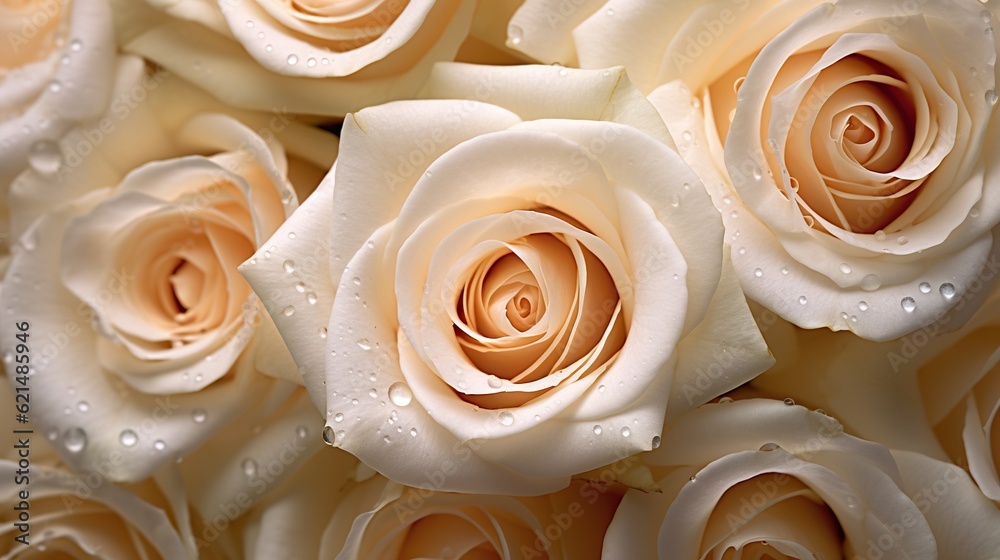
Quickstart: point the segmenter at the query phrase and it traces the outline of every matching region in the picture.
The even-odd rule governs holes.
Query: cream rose
[[[583,71],[538,66],[500,68],[440,64],[423,95],[432,99],[389,104],[355,113],[345,123],[339,162],[317,191],[269,240],[270,260],[258,255],[240,268],[272,313],[318,407],[327,414],[326,438],[394,480],[416,487],[509,494],[543,493],[565,487],[570,476],[657,446],[668,400],[673,413],[698,405],[751,377],[771,363],[741,294],[724,268],[720,221],[704,190],[669,145],[669,137],[654,109],[629,83],[622,69]],[[438,471],[447,475],[440,485],[427,478]]]
[[[367,0],[346,2],[324,0],[299,2],[199,0],[184,2],[147,0],[154,9],[122,0],[115,3],[125,14],[119,26],[119,40],[125,50],[139,54],[196,83],[228,103],[261,111],[286,104],[293,112],[338,116],[378,103],[415,96],[436,62],[453,60],[470,31],[478,0]],[[486,20],[511,13],[513,1],[505,0],[483,8],[479,19]],[[244,87],[248,83],[260,84],[251,88]]]
[[[996,98],[994,18],[989,8],[972,1],[877,3],[849,0],[832,3],[721,0],[707,3],[607,2],[572,29],[573,43],[566,34],[545,33],[539,19],[526,17],[552,2],[528,2],[510,26],[521,28],[522,44],[573,44],[583,66],[624,64],[663,115],[683,155],[709,187],[723,215],[739,281],[749,296],[801,327],[852,331],[875,341],[895,338],[929,323],[952,307],[995,253],[994,233],[1000,216],[992,151],[998,128],[992,117]],[[611,48],[627,34],[629,47]]]
[[[51,172],[57,149],[53,143],[72,127],[100,116],[107,109],[112,89],[116,58],[112,34],[110,9],[106,0],[40,0],[0,3],[0,33],[3,37],[0,47],[0,225],[6,237],[8,214],[7,199],[10,183],[28,164],[43,172]],[[5,236],[2,240],[5,248],[8,241]]]
[[[177,79],[161,78],[147,100],[120,119],[111,112],[98,128],[75,130],[60,142],[65,159],[56,175],[28,171],[15,182],[12,201],[17,241],[0,297],[9,319],[0,328],[5,365],[15,375],[27,374],[38,389],[32,393],[31,415],[71,467],[87,472],[113,452],[124,457],[106,474],[114,480],[141,480],[165,463],[187,454],[242,410],[285,381],[262,375],[260,370],[294,380],[298,377],[281,343],[266,320],[260,328],[259,302],[236,270],[298,205],[289,177],[295,176],[307,186],[335,154],[336,142],[332,136],[279,115],[246,115],[246,123],[225,114],[201,111],[212,102]],[[120,69],[119,82],[129,91],[146,82],[143,62],[132,58]],[[15,362],[17,324],[29,323],[31,362]],[[294,145],[308,144],[306,151],[286,150],[276,139],[277,130]],[[311,163],[317,151],[326,153]],[[96,131],[113,131],[98,138]]]
[[[33,425],[15,424],[13,416],[7,415],[2,419],[0,437],[0,473],[4,482],[0,487],[0,520],[4,527],[0,551],[4,558],[13,560],[54,556],[69,558],[92,558],[96,556],[121,559],[158,558],[197,559],[188,521],[183,493],[167,496],[177,488],[160,487],[152,479],[126,486],[115,485],[106,479],[103,471],[82,475],[72,473],[60,462],[56,453],[43,439],[34,434],[14,433],[15,429],[31,429]],[[7,384],[0,384],[0,403],[14,403],[14,393]],[[219,558],[212,549],[199,556],[204,559]],[[19,456],[26,438],[29,454],[27,458]],[[106,457],[106,463],[118,458]],[[20,492],[28,492],[26,501]]]
[[[858,434],[896,449],[906,449],[953,462],[967,469],[986,496],[1000,503],[1000,484],[997,467],[1000,463],[998,411],[1000,400],[996,387],[999,381],[997,332],[1000,325],[1000,294],[995,289],[965,326],[955,332],[945,332],[950,316],[895,341],[883,343],[873,343],[827,333],[798,331],[778,322],[765,333],[770,346],[774,349],[779,364],[752,382],[755,388],[773,395],[789,395],[834,413]],[[836,357],[817,368],[813,355],[836,348]],[[809,368],[813,376],[807,381],[801,378],[802,368]],[[973,294],[966,294],[966,299],[958,305],[972,305]]]
[[[18,491],[26,488],[6,482],[0,490],[0,503],[4,511],[0,518],[6,529],[0,552],[9,559],[36,558],[40,554],[50,554],[68,558],[89,558],[96,557],[131,559],[150,558],[199,558],[183,540],[171,522],[169,505],[152,482],[135,485],[130,489],[106,483],[89,486],[88,477],[44,466],[31,468],[29,532],[25,537],[29,545],[13,540],[21,534],[16,527],[19,499]],[[18,467],[16,461],[0,460],[0,475],[7,481],[14,481]],[[139,494],[146,494],[156,504],[143,499]]]
[[[600,558],[605,533],[623,494],[624,486],[576,480],[565,490],[544,496],[521,498],[489,495],[457,494],[403,487],[378,475],[345,452],[324,453],[312,459],[296,478],[277,488],[268,500],[249,513],[243,525],[245,558],[262,560],[276,557],[358,559],[376,558],[391,559],[430,558],[528,560],[583,560]],[[324,479],[320,489],[311,481]]]
[[[1000,382],[1000,346],[997,342],[997,336],[1000,332],[1000,292],[995,292],[965,328],[954,336],[942,337],[936,347],[916,369],[922,399],[928,418],[950,459],[966,467],[986,496],[1000,504]]]
[[[886,448],[845,434],[837,419],[791,404],[764,399],[728,401],[706,405],[688,414],[665,431],[661,448],[643,457],[657,475],[662,494],[628,491],[605,538],[604,559],[633,558],[689,559],[737,557],[807,559],[819,558],[876,559],[992,559],[1000,548],[1000,538],[992,529],[1000,519],[1000,513],[982,496],[962,469],[912,452],[889,452]]]

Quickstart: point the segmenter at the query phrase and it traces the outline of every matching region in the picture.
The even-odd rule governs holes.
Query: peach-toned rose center
[[[501,379],[517,384],[531,383],[561,371],[577,378],[607,366],[624,342],[625,327],[620,312],[620,295],[606,266],[579,240],[564,234],[535,234],[507,242],[496,242],[492,252],[473,266],[456,302],[454,331],[459,345],[474,366],[491,377],[491,387],[500,388]],[[486,408],[518,406],[545,392],[541,390],[533,392],[503,392],[487,395],[461,395],[468,401]],[[585,231],[577,222],[555,211],[549,210],[544,213],[558,217]]]
[[[768,173],[785,195],[795,197],[808,224],[824,229],[812,216],[818,216],[837,227],[858,233],[873,233],[886,228],[907,209],[918,193],[921,180],[906,180],[890,176],[915,152],[915,131],[920,125],[912,97],[915,87],[886,65],[861,54],[848,55],[817,72],[803,97],[793,110],[783,107],[775,113],[775,99],[789,93],[823,56],[823,51],[809,51],[788,58],[771,85],[762,114],[761,139],[769,165]],[[707,88],[718,137],[724,141],[736,110],[736,96],[755,57],[750,56]],[[774,128],[789,124],[780,155],[774,153]],[[787,171],[792,193],[786,192],[781,180],[783,163]],[[736,171],[748,175],[754,171],[741,169]]]
[[[318,41],[334,52],[344,52],[359,48],[381,37],[408,5],[409,0],[282,0],[283,7],[291,17],[299,21],[313,36],[314,42]]]
[[[416,521],[411,525],[396,557],[400,560],[414,558],[452,558],[456,560],[499,560],[503,558],[491,542],[490,535],[484,534],[483,527],[477,525],[475,521],[484,515],[479,510],[462,511],[462,516],[451,514],[440,514],[427,516]]]
[[[70,10],[70,0],[43,2],[39,0],[0,0],[0,32],[3,36],[0,46],[0,79],[10,70],[43,59],[56,48],[64,17]]]
[[[819,557],[838,558],[843,556],[842,546],[843,533],[839,523],[830,509],[812,489],[794,477],[783,474],[766,473],[738,483],[727,490],[713,510],[702,541],[702,552],[709,557],[734,558],[741,554],[745,558],[772,558],[777,560],[809,557],[794,553],[796,545]]]

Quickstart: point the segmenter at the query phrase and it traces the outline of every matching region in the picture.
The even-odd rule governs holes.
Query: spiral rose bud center
[[[739,482],[726,491],[714,509],[703,543],[703,549],[710,556],[729,558],[732,553],[752,558],[769,558],[777,560],[807,558],[813,555],[837,558],[843,555],[840,544],[845,537],[837,518],[819,495],[803,482],[785,474],[767,473]]]
[[[776,185],[787,197],[796,199],[807,223],[822,230],[828,227],[818,219],[849,232],[865,233],[900,229],[891,225],[914,202],[936,158],[943,157],[949,148],[939,138],[943,130],[929,118],[931,97],[947,96],[932,84],[922,84],[913,71],[904,76],[889,66],[897,53],[852,53],[828,62],[829,51],[806,51],[789,57],[775,77],[764,105],[763,116],[767,125],[761,127],[762,144],[772,148],[764,151]],[[745,87],[759,87],[746,81],[753,55],[715,82],[709,89],[719,138],[725,139],[736,110],[736,92]]]
[[[475,266],[464,286],[457,304],[455,328],[459,342],[474,365],[485,373],[517,383],[536,381],[565,368],[579,369],[581,374],[605,364],[606,358],[620,347],[623,341],[612,338],[609,348],[602,349],[602,343],[621,319],[613,322],[620,298],[607,269],[593,253],[575,239],[563,234],[535,234],[507,242],[491,242],[496,248]]]

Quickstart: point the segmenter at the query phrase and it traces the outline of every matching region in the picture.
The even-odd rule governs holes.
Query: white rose
[[[765,399],[731,401],[706,405],[688,414],[665,431],[661,448],[642,457],[657,475],[662,494],[628,491],[605,538],[604,559],[635,558],[685,559],[742,557],[884,559],[991,559],[1000,548],[1000,538],[993,529],[1000,520],[999,513],[960,468],[913,452],[891,452],[882,446],[845,434],[838,420],[802,407]]]
[[[198,557],[187,521],[184,496],[178,492],[168,500],[163,493],[177,490],[148,480],[126,486],[114,485],[100,471],[84,475],[69,472],[60,462],[54,450],[37,434],[13,432],[18,429],[32,429],[35,424],[15,424],[13,415],[0,419],[0,472],[3,482],[0,486],[0,520],[5,526],[4,538],[0,545],[0,554],[7,559],[25,559],[48,555],[63,555],[70,558],[88,558],[96,556],[121,559],[158,558],[194,559]],[[4,383],[0,383],[0,403],[14,403],[14,391]],[[206,550],[200,557],[204,559],[218,558],[213,550]]]
[[[1000,214],[995,158],[991,154],[1000,128],[992,117],[996,98],[994,17],[979,1],[914,2],[903,5],[848,0],[832,3],[759,0],[719,0],[707,3],[599,2],[601,10],[587,8],[587,20],[572,28],[575,48],[584,67],[624,64],[663,115],[683,155],[707,185],[723,215],[738,277],[748,296],[801,327],[850,330],[868,339],[888,340],[925,325],[951,308],[995,252],[994,238]],[[540,20],[514,18],[511,25],[520,25],[527,45],[530,28],[533,42],[565,44],[569,36],[544,29]],[[528,5],[552,5],[540,0]]]
[[[0,489],[0,504],[4,513],[0,518],[6,527],[5,538],[0,546],[0,553],[9,559],[34,558],[40,553],[61,554],[71,558],[93,557],[135,559],[152,557],[177,559],[198,558],[171,523],[169,504],[164,501],[156,504],[143,500],[137,492],[152,496],[159,494],[156,485],[149,481],[127,488],[105,482],[91,485],[86,476],[44,466],[33,466],[31,470],[29,530],[26,537],[28,545],[14,539],[21,534],[14,524],[19,522],[17,506],[22,502],[17,493],[25,488],[6,482]],[[0,460],[0,475],[7,481],[14,481],[18,467],[16,461]]]
[[[668,403],[672,415],[702,403],[752,377],[771,362],[738,288],[724,268],[720,221],[704,190],[673,150],[657,113],[630,84],[623,70],[583,71],[541,66],[503,68],[440,64],[423,95],[443,99],[401,102],[366,109],[345,120],[339,163],[319,188],[267,243],[271,258],[256,257],[241,268],[272,314],[327,422],[327,439],[393,479],[412,486],[495,493],[543,493],[565,487],[570,476],[656,446]],[[426,477],[442,468],[447,475],[440,487]]]
[[[98,117],[106,110],[112,90],[116,59],[112,34],[110,9],[106,0],[82,0],[71,2],[56,0],[39,0],[0,4],[0,33],[4,38],[0,45],[0,176],[0,228],[6,231],[8,215],[7,200],[9,184],[29,163],[43,171],[52,165],[53,142],[73,126]]]
[[[15,235],[19,238],[0,295],[8,319],[0,327],[5,363],[15,386],[25,374],[38,389],[32,393],[32,417],[73,468],[89,472],[113,452],[123,457],[105,474],[115,480],[141,480],[163,464],[185,454],[281,382],[259,371],[296,380],[297,373],[268,319],[262,322],[256,298],[236,270],[298,205],[289,177],[294,175],[307,183],[329,164],[313,156],[335,157],[336,142],[332,136],[279,115],[247,115],[245,123],[228,115],[202,110],[213,105],[205,96],[174,78],[145,76],[143,61],[129,58],[121,65],[119,79],[125,94],[147,85],[149,98],[121,116],[111,112],[92,128],[77,129],[60,141],[64,159],[55,175],[27,170],[14,184]],[[15,361],[19,333],[29,336],[30,363]],[[286,150],[276,139],[277,131],[293,145],[308,144],[307,150]]]
[[[753,381],[752,386],[771,395],[788,395],[834,413],[857,434],[895,449],[906,449],[955,463],[966,468],[987,497],[1000,504],[1000,454],[998,410],[1000,406],[997,330],[1000,325],[1000,292],[994,290],[965,326],[955,332],[945,332],[951,315],[895,341],[874,343],[829,333],[800,331],[778,321],[765,333],[778,359],[777,365]],[[831,359],[818,366],[814,357],[818,352],[831,353]],[[964,305],[972,305],[973,294],[966,293]],[[806,367],[812,373],[807,380],[800,374]]]
[[[245,517],[243,528],[245,557],[250,559],[291,558],[336,558],[340,560],[434,558],[497,558],[505,560],[583,560],[600,558],[605,533],[625,490],[621,485],[576,481],[560,492],[536,497],[516,497],[450,493],[404,487],[379,476],[345,452],[316,455],[300,472],[300,476],[285,483]],[[317,488],[316,480],[324,481]]]
[[[197,0],[182,2],[147,0],[156,11],[140,3],[117,1],[124,15],[119,25],[119,40],[125,50],[139,54],[196,83],[231,105],[261,110],[287,105],[293,112],[337,116],[391,100],[413,97],[427,78],[435,62],[453,60],[469,34],[478,6],[477,0],[365,0],[354,2],[315,0],[300,2]],[[512,12],[514,1],[490,2],[477,17],[482,36],[489,38],[488,21]],[[259,84],[248,89],[245,84]]]

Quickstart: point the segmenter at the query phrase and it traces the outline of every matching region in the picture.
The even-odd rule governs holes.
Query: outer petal
[[[678,346],[679,358],[667,411],[667,422],[671,423],[685,413],[749,381],[776,363],[751,313],[734,274],[727,245],[724,258],[721,279],[705,318]]]
[[[247,515],[247,527],[243,532],[245,557],[254,560],[267,560],[275,558],[319,558],[322,536],[339,503],[345,485],[349,484],[349,476],[358,464],[356,459],[344,452],[325,450],[314,456],[296,472],[294,477],[287,479],[273,489],[266,499]]]
[[[239,267],[240,271],[257,294],[288,347],[311,398],[319,410],[326,410],[325,366],[327,326],[336,290],[331,279],[329,243],[333,218],[334,168],[315,191],[272,236],[251,259]],[[292,263],[290,273],[284,266],[285,261]]]
[[[932,351],[916,352],[911,340],[880,344],[862,340],[845,333],[795,330],[791,340],[780,341],[780,326],[773,326],[764,334],[777,358],[777,365],[751,382],[751,386],[764,390],[766,394],[775,398],[791,398],[798,402],[822,409],[838,418],[848,429],[862,437],[882,443],[891,448],[917,451],[936,458],[945,458],[922,404],[919,386],[912,373],[919,363],[931,358]],[[829,355],[830,359],[817,364],[816,356]],[[927,341],[927,333],[918,330],[920,340]],[[771,315],[772,324],[782,320]],[[912,365],[904,355],[915,359]]]
[[[523,120],[547,119],[601,120],[630,125],[672,147],[673,141],[655,110],[631,82],[624,68],[616,67],[600,70],[581,71],[549,66],[532,65],[509,67],[502,67],[449,63],[439,63],[435,67],[431,77],[420,94],[420,98],[437,99],[468,99],[497,105],[517,114]]]
[[[276,382],[270,387],[255,394],[252,403],[231,423],[216,434],[178,466],[188,489],[192,509],[199,514],[202,524],[193,528],[196,538],[205,540],[211,536],[215,519],[220,513],[234,520],[259,502],[268,498],[280,486],[296,478],[318,453],[331,453],[322,445],[320,420],[303,389],[288,382]]]
[[[104,548],[108,554],[117,548],[120,554],[137,554],[136,550],[126,550],[139,543],[121,541],[122,533],[102,536],[100,527],[89,527],[83,515],[64,514],[68,519],[60,519],[58,514],[68,503],[73,507],[80,507],[81,487],[89,490],[87,501],[98,503],[105,507],[120,518],[122,523],[139,534],[162,558],[191,558],[167,513],[146,502],[123,488],[110,484],[91,485],[79,476],[45,467],[32,468],[30,496],[35,509],[48,507],[57,514],[48,520],[51,532],[48,536],[44,532],[37,538],[31,536],[32,547],[17,547],[11,555],[16,557],[21,551],[37,549],[38,545],[47,540],[68,539],[75,542],[76,546],[90,554],[97,554]],[[25,488],[6,483],[0,491],[0,500],[7,508],[14,508],[20,500],[16,494]],[[14,480],[18,467],[16,463],[0,460],[0,473],[8,480]]]
[[[899,466],[904,489],[913,499],[924,515],[938,543],[938,554],[940,558],[994,559],[1000,549],[1000,534],[995,529],[1000,523],[1000,511],[978,491],[974,483],[961,468],[913,452],[893,451],[893,456]]]

